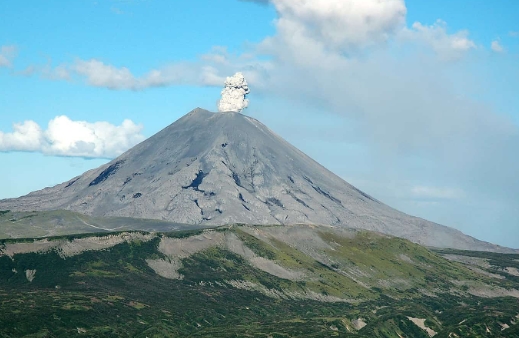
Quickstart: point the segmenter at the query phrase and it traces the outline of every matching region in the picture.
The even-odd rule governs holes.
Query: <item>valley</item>
[[[237,224],[209,229],[167,232],[130,231],[61,236],[35,239],[3,239],[0,245],[0,337],[130,336],[135,337],[186,336],[240,337],[244,336],[285,337],[312,336],[372,337],[508,337],[519,334],[518,316],[519,278],[512,272],[519,267],[519,255],[451,250],[431,250],[403,239],[363,230],[304,225],[282,226],[254,226]]]

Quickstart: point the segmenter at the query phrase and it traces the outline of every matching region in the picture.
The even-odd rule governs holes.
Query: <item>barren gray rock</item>
[[[236,254],[241,256],[249,262],[250,264],[258,269],[280,278],[287,279],[295,281],[300,280],[304,280],[305,274],[300,271],[295,271],[284,267],[271,260],[258,256],[239,239],[236,235],[231,233],[231,234],[226,235],[226,245],[227,249]]]
[[[30,282],[32,282],[34,279],[36,274],[36,270],[35,269],[33,270],[27,270],[25,271],[27,280]]]
[[[356,330],[360,330],[361,329],[367,325],[365,321],[361,318],[359,318],[357,319],[352,321],[352,324]]]
[[[253,291],[257,291],[269,297],[279,299],[292,299],[296,300],[307,299],[323,302],[334,303],[340,302],[347,303],[358,303],[358,301],[336,297],[315,292],[310,290],[300,291],[279,290],[275,289],[270,289],[265,286],[264,285],[248,281],[236,280],[229,280],[225,282],[235,288],[245,290]]]
[[[149,267],[153,269],[157,274],[165,278],[172,279],[183,279],[183,275],[179,274],[178,271],[182,266],[180,260],[171,260],[157,259],[153,260],[149,259],[146,261]]]
[[[71,240],[65,239],[57,239],[51,240],[47,239],[35,240],[31,242],[24,242],[6,243],[0,246],[0,257],[7,256],[12,259],[15,255],[35,252],[43,254],[54,251],[62,258],[72,257],[88,251],[98,251],[108,249],[116,245],[126,242],[130,243],[138,241],[141,242],[147,242],[156,237],[156,234],[142,234],[134,232],[126,232],[117,234],[111,234],[104,236],[96,236],[80,238],[76,238]]]
[[[407,318],[423,330],[426,331],[429,336],[429,337],[433,337],[438,333],[433,330],[424,325],[426,324],[425,323],[426,319],[415,318],[411,317],[408,316]]]
[[[59,185],[34,192],[19,198],[0,201],[0,210],[70,210],[93,216],[119,216],[165,220],[179,223],[203,225],[218,225],[235,223],[258,224],[317,224],[366,229],[405,238],[417,243],[429,246],[476,250],[511,251],[504,248],[469,237],[456,230],[399,212],[357,189],[329,171],[281,138],[255,119],[236,113],[213,113],[200,109],[195,109],[174,123],[105,165]]]
[[[518,269],[514,267],[507,267],[503,270],[507,273],[513,276],[519,277],[519,269]]]

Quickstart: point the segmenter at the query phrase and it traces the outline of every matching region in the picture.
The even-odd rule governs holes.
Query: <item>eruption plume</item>
[[[221,98],[218,103],[218,108],[219,112],[240,112],[248,106],[249,102],[246,97],[250,92],[247,82],[241,72],[237,72],[233,77],[226,77],[225,86],[221,93]]]

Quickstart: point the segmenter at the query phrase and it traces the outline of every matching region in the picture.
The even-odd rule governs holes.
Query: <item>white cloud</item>
[[[31,76],[38,75],[45,79],[54,80],[71,80],[71,73],[67,67],[63,65],[58,66],[52,69],[50,62],[44,66],[31,65],[27,66],[24,70],[16,72],[17,75],[26,76]]]
[[[13,133],[6,133],[0,132],[0,151],[9,151],[13,150],[22,151],[37,151],[41,146],[43,138],[43,131],[37,123],[29,120],[22,123],[15,123],[13,126]]]
[[[208,53],[200,56],[199,60],[194,62],[184,62],[168,64],[162,67],[151,70],[141,75],[135,75],[128,67],[119,67],[109,64],[97,59],[91,59],[87,60],[77,59],[70,64],[61,64],[53,68],[50,62],[43,66],[30,65],[24,70],[16,73],[25,76],[38,75],[46,79],[55,80],[80,81],[95,87],[101,87],[116,90],[142,90],[150,88],[180,85],[209,86],[220,87],[225,81],[227,75],[242,71],[249,76],[257,78],[254,74],[259,69],[262,63],[254,60],[255,56],[250,54],[235,55],[228,53],[226,48],[216,46]]]
[[[260,46],[260,50],[285,59],[290,59],[303,65],[319,62],[327,64],[337,53],[351,57],[367,48],[374,48],[389,41],[396,40],[419,46],[429,47],[443,60],[455,60],[461,58],[467,51],[476,48],[476,44],[469,38],[469,31],[463,30],[451,34],[447,32],[447,25],[444,21],[440,20],[429,26],[416,22],[408,29],[405,24],[407,10],[404,0],[272,0],[270,2],[276,7],[279,17],[276,22],[277,31],[275,36],[266,39]],[[267,1],[254,1],[262,3]]]
[[[382,41],[386,41],[393,32],[405,24],[406,8],[404,0],[352,0],[348,1],[334,0],[271,0],[278,12],[279,17],[276,23],[278,36],[286,42],[296,46],[306,40],[320,41],[328,48],[339,50],[349,50],[370,45]]]
[[[114,90],[141,90],[149,88],[179,85],[220,86],[225,81],[225,77],[220,74],[219,69],[210,65],[199,63],[191,63],[187,62],[168,65],[159,69],[154,69],[139,77],[135,75],[126,67],[117,67],[96,59],[84,60],[78,59],[71,65],[63,64],[53,68],[48,65],[44,67],[40,68],[33,66],[29,67],[24,71],[24,75],[28,75],[39,74],[46,78],[54,80],[66,80],[83,79],[88,85],[96,87],[102,87]],[[210,61],[213,63],[220,63],[220,69],[222,63],[225,61],[224,56],[214,54]],[[208,54],[205,58],[209,59],[212,55]]]
[[[135,89],[137,86],[137,80],[132,74],[128,68],[123,67],[119,68],[109,65],[107,65],[100,61],[93,59],[88,61],[82,60],[77,60],[71,68],[75,73],[85,77],[88,84],[99,87],[106,87],[112,89]]]
[[[510,31],[509,34],[511,37],[519,37],[519,31]]]
[[[17,48],[14,46],[1,46],[0,49],[0,67],[10,67],[12,66],[12,62],[15,57],[17,52]]]
[[[91,123],[83,121],[74,121],[63,115],[56,117],[49,122],[45,131],[35,121],[27,121],[13,126],[13,132],[9,133],[0,132],[0,151],[4,152],[15,151],[40,152],[47,155],[93,158],[113,158],[145,139],[141,133],[142,127],[129,120],[124,120],[122,124],[118,126],[105,122],[99,122]]]
[[[447,23],[441,20],[437,20],[433,25],[427,26],[417,22],[413,24],[411,29],[407,29],[402,32],[400,38],[406,40],[410,40],[416,43],[430,47],[442,60],[454,60],[459,59],[469,50],[476,48],[475,42],[468,38],[469,32],[465,29],[452,34],[447,33]]]
[[[492,51],[497,52],[495,53],[500,53],[504,52],[504,48],[498,40],[495,40],[491,42],[491,47]]]
[[[463,198],[466,194],[460,189],[456,188],[444,187],[422,186],[415,186],[411,188],[410,192],[413,197],[421,199],[446,199],[450,200]]]

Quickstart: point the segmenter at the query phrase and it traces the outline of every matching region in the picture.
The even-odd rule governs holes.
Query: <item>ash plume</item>
[[[218,103],[218,112],[240,112],[248,106],[249,102],[246,97],[250,92],[247,82],[241,72],[237,72],[235,75],[226,78],[225,86],[221,93],[221,98]]]

